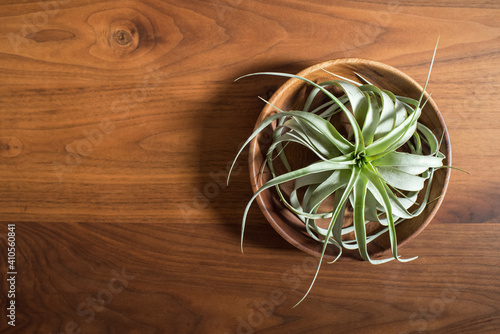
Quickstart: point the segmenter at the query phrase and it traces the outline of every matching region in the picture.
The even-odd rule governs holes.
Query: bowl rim
[[[323,68],[328,68],[334,65],[349,65],[362,64],[375,69],[383,69],[401,77],[421,92],[423,90],[422,86],[412,78],[403,72],[391,66],[377,61],[360,58],[342,58],[340,59],[330,60],[312,65],[299,72],[296,76],[306,77],[310,74]],[[312,248],[298,241],[287,233],[277,221],[265,202],[261,194],[259,194],[256,199],[260,209],[266,219],[271,225],[284,239],[297,248],[313,256],[320,256],[320,252],[317,251],[318,247]],[[427,227],[434,217],[439,209],[444,199],[448,187],[450,176],[450,168],[444,168],[446,169],[439,198],[435,201],[436,203],[423,222],[413,233],[403,240],[398,240],[398,248],[405,245],[422,232]],[[248,161],[250,178],[253,194],[258,190],[258,182],[255,182],[261,170],[254,161],[256,156],[260,151],[258,141],[259,135],[250,142]],[[425,98],[429,97],[428,104],[430,104],[436,115],[443,132],[443,144],[446,154],[446,160],[449,166],[451,166],[452,160],[452,154],[449,133],[442,115],[432,97],[425,93]],[[290,78],[282,85],[276,91],[268,101],[272,104],[294,85],[304,82],[296,78]],[[261,122],[270,115],[274,108],[266,104],[262,110],[255,124],[254,131]],[[391,250],[389,248],[369,255],[373,257],[381,256]],[[325,253],[324,259],[333,260],[337,255]],[[263,192],[268,192],[272,189],[268,189]],[[317,245],[322,245],[316,241]]]

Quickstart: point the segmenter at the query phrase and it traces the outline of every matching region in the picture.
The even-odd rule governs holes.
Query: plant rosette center
[[[363,168],[367,162],[366,155],[365,157],[365,152],[360,152],[356,154],[355,161],[356,166],[358,166],[358,168]]]

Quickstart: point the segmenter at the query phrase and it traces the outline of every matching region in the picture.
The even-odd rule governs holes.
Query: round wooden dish
[[[379,87],[390,91],[398,95],[418,99],[423,89],[416,81],[400,71],[390,66],[374,61],[350,58],[324,62],[305,69],[299,75],[317,83],[332,79],[331,75],[321,69],[325,69],[333,73],[358,81],[354,73],[358,73],[373,84]],[[258,205],[268,221],[281,236],[297,248],[310,254],[318,256],[321,254],[322,244],[314,240],[307,234],[304,224],[280,202],[277,192],[273,189],[264,191],[257,198]],[[447,188],[450,174],[450,168],[442,168],[435,172],[430,195],[430,199],[436,199],[426,207],[423,213],[417,217],[403,222],[396,227],[398,242],[399,246],[406,243],[420,233],[431,221],[442,202]],[[262,184],[271,178],[266,166],[262,181],[259,176],[271,138],[272,128],[258,135],[250,144],[249,165],[251,182],[254,193],[259,189]],[[451,165],[451,150],[448,131],[436,104],[430,98],[421,115],[419,121],[428,127],[439,137],[443,135],[442,151],[446,156],[444,165]],[[277,90],[269,101],[282,110],[289,110],[295,108],[303,100],[304,92],[310,86],[298,79],[290,79]],[[390,249],[389,237],[387,232],[369,244],[369,253],[375,258]],[[263,120],[276,112],[271,106],[266,105],[259,117],[256,124],[260,124]],[[324,256],[328,260],[334,260],[338,250],[332,245]],[[304,154],[296,152],[299,159],[303,159]],[[356,257],[356,253],[351,251],[346,253]]]

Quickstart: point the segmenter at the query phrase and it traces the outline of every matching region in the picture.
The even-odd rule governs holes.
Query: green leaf
[[[321,265],[326,249],[328,242],[327,242],[331,236],[334,225],[332,222],[335,222],[344,204],[348,198],[353,188],[356,181],[360,174],[360,168],[354,167],[348,183],[345,189],[342,194],[339,204],[336,208],[333,215],[324,243],[316,272],[311,283],[309,288],[305,294],[302,298],[294,307],[300,304],[307,296],[311,290],[318,275]]]
[[[365,145],[369,145],[373,142],[374,136],[378,126],[380,118],[380,114],[375,110],[378,106],[378,101],[374,98],[372,99],[366,92],[367,96],[367,109],[364,123],[362,128],[362,132],[364,140]]]
[[[375,86],[364,85],[359,88],[363,91],[366,92],[370,91],[375,93],[379,97],[377,105],[381,107],[381,111],[377,113],[377,119],[372,121],[376,124],[375,126],[373,138],[370,140],[367,139],[367,135],[363,134],[365,138],[365,143],[367,146],[372,143],[373,139],[377,139],[386,135],[389,131],[393,129],[395,124],[396,119],[396,115],[394,103],[389,94]]]
[[[403,167],[408,168],[407,171],[409,170],[414,171],[414,175],[420,174],[424,172],[430,168],[434,168],[441,167],[443,158],[434,156],[429,156],[413,154],[401,152],[391,152],[377,159],[372,161],[372,165],[380,167]]]
[[[241,243],[242,251],[244,231],[246,220],[247,215],[251,205],[258,195],[263,191],[269,188],[280,184],[286,182],[291,181],[303,176],[313,173],[319,173],[321,172],[339,169],[348,169],[354,163],[351,161],[347,161],[343,162],[329,160],[327,161],[322,161],[314,163],[308,166],[276,177],[272,179],[267,182],[257,191],[255,193],[250,200],[245,209],[242,222]]]
[[[314,114],[309,113],[300,111],[289,111],[287,112],[281,112],[284,116],[289,117],[293,116],[298,118],[307,123],[314,129],[319,132],[337,148],[343,154],[351,153],[353,149],[353,145],[339,133],[331,123],[320,117]],[[275,106],[272,107],[276,108]]]
[[[353,128],[355,139],[355,145],[354,145],[356,153],[360,152],[364,149],[364,145],[362,137],[361,130],[353,114],[349,112],[349,111],[337,97],[320,85],[308,79],[295,75],[285,73],[273,72],[260,72],[246,75],[238,78],[235,80],[239,80],[246,77],[258,75],[270,75],[294,78],[301,80],[310,84],[315,87],[320,89],[323,93],[336,102],[347,117],[350,123]],[[348,153],[339,147],[343,154]]]
[[[386,154],[393,150],[395,150],[404,144],[413,134],[415,130],[417,121],[422,111],[418,108],[399,125],[391,131],[385,136],[377,140],[367,147],[365,151],[368,157],[376,157],[380,155]]]
[[[425,178],[406,173],[393,167],[379,167],[377,170],[382,177],[386,183],[397,189],[408,191],[418,191],[422,189],[424,185]]]
[[[366,115],[367,98],[363,92],[356,86],[351,83],[341,80],[336,81],[327,81],[328,84],[337,86],[341,87],[347,96],[351,105],[354,116],[358,124],[361,126],[364,122]]]
[[[368,163],[366,168],[362,170],[363,174],[375,187],[380,197],[382,197],[385,211],[388,219],[388,228],[391,246],[393,257],[399,261],[404,262],[414,260],[412,259],[401,259],[397,254],[397,240],[394,221],[393,219],[392,206],[389,197],[392,192],[388,190],[385,184],[377,174],[375,168]]]
[[[436,54],[439,41],[440,37],[438,35],[438,37],[434,50],[431,62],[428,73],[426,81],[421,95],[418,102],[419,107],[421,103],[424,95],[427,88],[428,83],[430,78],[431,72],[434,62]]]
[[[373,264],[381,264],[393,260],[393,258],[382,259],[380,260],[371,259],[368,253],[367,248],[367,244],[366,240],[367,238],[365,224],[364,211],[366,195],[367,191],[368,179],[365,175],[367,173],[363,172],[357,180],[354,186],[353,193],[354,200],[353,215],[353,221],[355,234],[360,255],[364,260],[368,261]]]
[[[312,147],[313,147],[325,157],[328,158],[332,158],[337,156],[341,153],[337,147],[329,140],[314,126],[308,121],[304,121],[299,118],[293,118],[283,124],[290,129],[295,131],[304,141],[308,141]]]

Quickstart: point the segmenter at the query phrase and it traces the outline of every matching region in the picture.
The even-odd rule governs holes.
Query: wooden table
[[[253,1],[234,0],[200,1],[160,0],[128,1],[54,0],[50,1],[4,1],[0,6],[0,209],[2,333],[500,333],[500,325],[500,177],[498,92],[500,88],[500,2],[487,0]],[[228,165],[253,127],[263,104],[256,96],[269,96],[284,80],[260,76],[233,84],[236,77],[255,71],[296,72],[317,62],[346,57],[373,59],[394,66],[423,84],[438,34],[441,39],[429,87],[444,116],[451,136],[454,166],[470,171],[470,175],[454,170],[443,206],[427,229],[399,252],[405,257],[420,256],[417,261],[376,266],[347,258],[323,267],[311,294],[298,308],[292,308],[309,286],[316,260],[290,246],[267,223],[256,205],[252,208],[247,226],[244,255],[239,250],[240,219],[251,192],[246,161],[243,157],[228,188],[224,183]],[[15,241],[15,262],[8,263],[9,228]],[[15,302],[15,327],[8,325],[10,310],[11,301]]]

